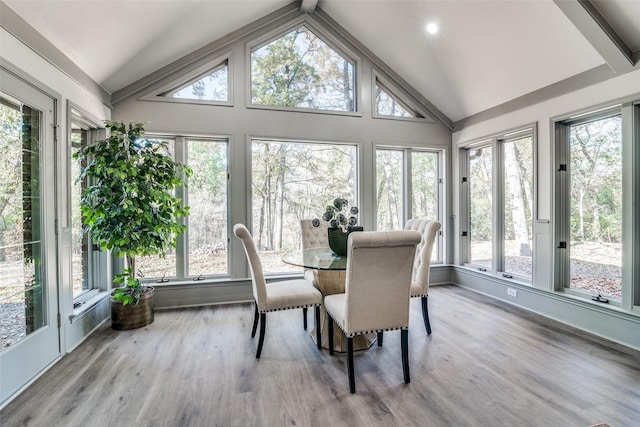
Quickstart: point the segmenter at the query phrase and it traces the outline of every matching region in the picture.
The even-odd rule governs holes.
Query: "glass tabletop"
[[[324,248],[312,248],[285,254],[282,258],[283,262],[289,264],[311,269],[324,270],[346,270],[347,258],[343,256],[339,256],[333,253],[333,252],[329,247]]]

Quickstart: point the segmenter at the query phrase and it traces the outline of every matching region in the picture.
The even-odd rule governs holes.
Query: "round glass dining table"
[[[294,252],[286,253],[282,258],[283,262],[313,271],[314,286],[320,290],[323,296],[345,292],[345,285],[347,261],[347,257],[336,255],[329,247],[321,247],[317,248],[310,248]],[[353,342],[354,350],[361,350],[369,348],[376,339],[378,334],[366,334],[355,336]],[[346,352],[346,339],[340,328],[334,322],[334,351]],[[325,311],[321,309],[321,332],[323,347],[328,349],[328,317]],[[312,331],[311,336],[315,340],[316,333]]]
[[[317,248],[310,248],[295,252],[286,253],[282,258],[285,263],[315,270],[346,270],[347,259],[346,256],[339,256],[333,253],[331,249],[327,247],[321,247]]]

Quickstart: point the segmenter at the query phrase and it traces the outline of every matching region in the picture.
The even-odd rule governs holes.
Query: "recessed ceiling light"
[[[431,34],[435,34],[437,33],[439,29],[437,24],[435,23],[428,23],[426,27],[426,31]]]

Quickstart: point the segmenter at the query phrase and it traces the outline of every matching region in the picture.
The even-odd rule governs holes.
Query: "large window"
[[[436,219],[440,220],[441,203],[443,190],[442,187],[442,171],[440,166],[441,162],[439,153],[435,152],[412,150],[410,154],[411,164],[411,213],[408,218],[417,218]]]
[[[442,179],[441,152],[406,148],[401,149],[391,148],[379,148],[376,152],[376,191],[377,213],[377,230],[401,230],[408,219],[412,218],[436,220],[441,221]],[[437,249],[438,255],[434,254],[434,260],[442,260],[440,250]],[[438,248],[442,245],[436,244]]]
[[[376,187],[377,205],[377,230],[399,230],[403,229],[405,221],[404,208],[404,167],[405,163],[403,150],[380,149],[376,153],[376,165],[377,183]]]
[[[176,253],[175,249],[170,249],[164,257],[155,255],[147,256],[140,256],[136,257],[136,266],[137,274],[143,279],[157,279],[160,281],[166,281],[170,278],[174,278],[179,277],[176,265]],[[154,138],[150,136],[147,138],[151,141],[161,142],[165,143],[168,151],[167,154],[175,158],[176,148],[175,138]]]
[[[353,205],[357,205],[357,179],[358,173],[357,146],[348,144],[334,144],[295,142],[268,140],[253,140],[252,148],[252,233],[263,262],[265,273],[273,273],[283,271],[301,271],[296,267],[288,266],[280,261],[282,256],[286,251],[297,249],[301,246],[300,219],[320,218],[326,206],[337,197],[345,198]]]
[[[503,277],[523,280],[530,283],[533,275],[533,240],[534,190],[534,133],[531,127],[487,139],[466,149],[466,172],[462,180],[467,192],[462,193],[466,200],[467,211],[465,219],[467,224],[462,236],[467,236],[463,258],[465,262],[483,271],[499,274]]]
[[[227,263],[227,202],[228,198],[227,189],[227,144],[225,140],[199,139],[187,139],[187,145],[188,155],[187,162],[194,172],[188,182],[188,204],[190,208],[190,213],[188,219],[188,275],[197,278],[201,278],[205,276],[227,274],[228,270]]]
[[[256,105],[349,112],[355,111],[355,62],[347,59],[322,40],[306,27],[302,26],[269,43],[253,49],[251,53],[251,103]]]
[[[151,256],[137,258],[137,268],[143,277],[152,281],[165,282],[171,280],[202,280],[216,276],[228,276],[227,234],[228,178],[228,167],[227,140],[215,138],[192,138],[179,136],[169,138],[163,137],[149,138],[167,142],[171,155],[185,163],[194,171],[187,181],[188,188],[176,188],[176,195],[183,198],[190,209],[189,215],[185,220],[188,227],[187,233],[178,236],[176,249],[170,250],[165,257]]]
[[[533,178],[533,136],[528,132],[523,136],[517,136],[499,141],[502,147],[503,163],[501,190],[503,202],[502,207],[503,228],[502,233],[502,265],[497,269],[508,276],[516,275],[532,279],[533,257]]]
[[[86,295],[95,288],[93,271],[94,265],[94,253],[93,246],[88,234],[84,232],[80,203],[87,185],[87,178],[81,179],[80,172],[81,164],[73,159],[73,155],[82,148],[88,145],[90,136],[94,134],[80,121],[74,120],[71,124],[71,128],[70,191],[70,226],[72,234],[71,250],[72,264],[72,293],[76,306],[82,303],[77,299]]]
[[[492,195],[493,181],[493,151],[491,145],[468,150],[469,172],[468,180],[469,196],[469,229],[468,233],[470,242],[468,261],[482,269],[491,269],[493,257],[493,199]]]
[[[562,249],[561,261],[565,266],[566,275],[562,281],[565,288],[594,295],[620,300],[622,292],[623,230],[623,216],[625,201],[622,196],[624,171],[623,164],[622,116],[617,108],[608,113],[580,120],[567,121],[558,125],[561,132],[561,162],[558,168],[565,177],[560,177],[565,187],[558,190],[567,196],[561,198],[566,217],[558,219],[565,225],[564,234],[560,236]]]

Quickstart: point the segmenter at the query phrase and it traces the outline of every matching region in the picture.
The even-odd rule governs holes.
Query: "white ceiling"
[[[617,49],[606,45],[604,54],[598,38],[602,23],[592,26],[580,22],[580,12],[566,12],[578,4],[577,0],[320,0],[317,5],[393,69],[453,122],[460,120],[592,69],[610,61],[607,54],[622,57]],[[107,91],[113,93],[193,51],[291,2],[284,0],[2,0]],[[589,2],[606,21],[627,51],[636,59],[640,50],[640,0],[593,0]],[[440,32],[433,36],[426,33],[425,25],[432,20],[439,24]]]

